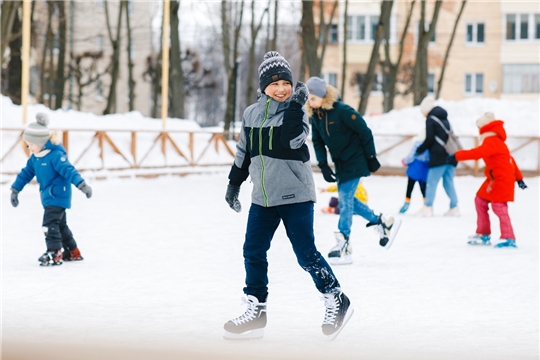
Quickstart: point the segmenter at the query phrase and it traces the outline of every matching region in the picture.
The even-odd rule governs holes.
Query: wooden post
[[[190,165],[194,165],[194,134],[195,133],[191,132],[189,134],[189,142],[190,160]]]
[[[161,107],[162,129],[165,131],[168,112],[168,98],[169,76],[169,40],[170,6],[170,0],[163,0],[163,10],[162,33],[162,78],[161,101]]]
[[[68,141],[69,141],[68,130],[64,130],[62,133],[62,143],[67,153],[68,151],[69,144]]]
[[[30,29],[31,9],[31,0],[23,0],[23,13],[22,36],[22,73],[21,94],[22,116],[22,120],[23,124],[27,124],[27,108],[29,88],[29,71],[30,49],[30,42],[31,40],[30,35],[31,27]]]
[[[136,150],[137,146],[136,135],[137,134],[136,131],[131,131],[131,152],[133,159],[133,167],[137,168],[138,167],[137,162],[137,157]]]

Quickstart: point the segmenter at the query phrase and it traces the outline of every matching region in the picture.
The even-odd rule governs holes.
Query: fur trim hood
[[[326,93],[325,97],[324,97],[321,105],[321,109],[326,110],[332,110],[333,108],[334,103],[340,100],[339,93],[338,95],[338,90],[334,87],[330,85],[326,85]],[[306,111],[309,117],[313,116],[315,111],[318,110],[313,108],[309,105],[309,101],[307,101],[305,107],[306,107]]]

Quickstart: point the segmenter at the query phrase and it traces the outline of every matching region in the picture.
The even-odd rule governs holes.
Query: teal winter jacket
[[[367,158],[376,155],[373,134],[360,114],[351,107],[341,101],[335,88],[327,84],[327,92],[319,109],[313,109],[306,103],[307,112],[311,119],[313,145],[318,163],[327,162],[327,148],[335,167],[337,182],[340,183],[357,178],[369,176],[370,172],[368,168]]]

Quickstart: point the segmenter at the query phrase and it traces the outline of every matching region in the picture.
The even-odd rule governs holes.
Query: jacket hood
[[[484,138],[490,136],[497,136],[503,140],[504,141],[506,140],[507,136],[505,130],[503,126],[504,122],[501,120],[496,120],[491,122],[486,125],[482,126],[479,130],[481,137]]]
[[[321,105],[321,109],[326,110],[332,110],[333,108],[333,104],[339,100],[339,96],[338,91],[334,86],[328,85],[326,87],[326,93],[325,97],[324,97]],[[314,109],[309,105],[309,101],[307,101],[305,107],[306,107],[306,111],[309,117],[313,116],[314,113],[316,109]]]
[[[56,144],[52,143],[50,140],[45,144],[44,149],[51,150],[49,151],[57,150],[64,154],[66,154],[66,151],[62,144]]]
[[[447,119],[448,114],[446,113],[448,112],[439,106],[435,106],[428,114],[428,117],[432,115],[436,117],[441,120],[443,119]]]

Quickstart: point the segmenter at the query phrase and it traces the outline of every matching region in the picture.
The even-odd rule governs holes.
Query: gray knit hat
[[[324,79],[317,77],[311,77],[307,80],[306,85],[310,94],[312,94],[321,98],[324,98],[326,94],[326,87],[327,85]]]
[[[278,52],[274,51],[269,51],[264,56],[264,60],[261,64],[258,69],[260,90],[264,93],[265,88],[271,83],[280,80],[286,80],[293,84],[293,78],[290,66],[286,59],[279,54]]]
[[[50,138],[50,132],[47,126],[49,123],[49,119],[46,113],[36,113],[36,122],[29,124],[24,131],[23,136],[24,141],[34,144],[40,147],[44,146]]]

